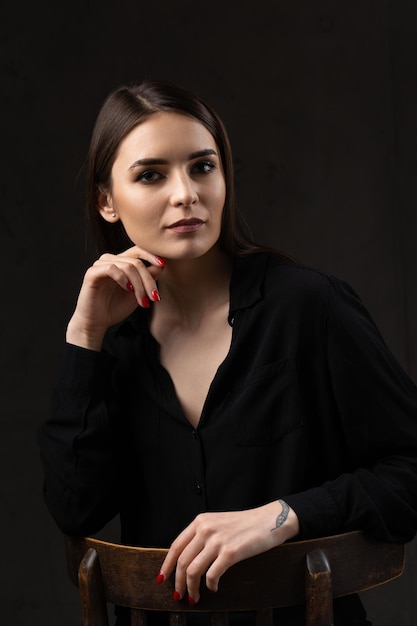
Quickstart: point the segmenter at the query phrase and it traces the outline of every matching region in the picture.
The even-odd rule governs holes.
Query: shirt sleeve
[[[114,434],[109,408],[111,404],[111,383],[114,359],[108,355],[67,344],[64,351],[59,382],[53,393],[50,417],[38,428],[38,440],[44,472],[44,496],[47,507],[61,530],[67,534],[83,535],[97,532],[118,513],[117,480],[117,460],[115,455]]]
[[[336,408],[334,419],[339,421],[341,434],[350,464],[348,471],[312,489],[289,496],[285,499],[299,515],[302,537],[321,536],[358,529],[363,529],[384,540],[406,542],[413,538],[417,530],[417,388],[390,352],[368,312],[355,292],[348,284],[330,276],[325,324],[324,365]]]

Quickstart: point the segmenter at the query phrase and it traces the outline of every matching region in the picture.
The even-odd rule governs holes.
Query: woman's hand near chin
[[[126,318],[138,305],[148,309],[151,301],[159,301],[159,294],[156,282],[166,264],[161,258],[151,254],[135,245],[122,253],[117,255],[109,254],[104,254],[86,271],[77,302],[75,310],[68,325],[66,338],[68,343],[94,350],[100,350],[104,336],[108,328]]]
[[[228,568],[238,562],[266,551],[297,535],[299,531],[298,519],[294,511],[283,501],[279,500],[257,508],[241,511],[200,514],[173,542],[163,563],[156,581],[161,582],[170,576],[175,568],[175,586],[174,599],[179,600],[188,594],[188,601],[193,605],[199,600],[200,594],[199,590],[201,579],[205,574],[207,588],[215,593],[218,589],[220,578]]]

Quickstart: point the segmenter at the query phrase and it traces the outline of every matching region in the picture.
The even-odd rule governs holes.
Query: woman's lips
[[[167,229],[180,233],[189,233],[197,231],[204,223],[203,220],[196,218],[192,218],[190,219],[186,219],[180,220],[170,225]]]

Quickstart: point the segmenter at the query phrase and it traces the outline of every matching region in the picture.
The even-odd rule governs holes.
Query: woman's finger
[[[142,259],[130,256],[114,255],[104,254],[92,266],[105,272],[123,288],[134,293],[139,305],[149,307],[149,301],[158,302],[160,298],[156,281],[165,266],[160,264],[157,267],[153,266],[146,266]]]
[[[182,590],[187,590],[189,604],[194,604],[198,602],[200,598],[200,592],[201,580],[213,562],[218,560],[218,550],[213,546],[207,544],[189,563],[181,577],[179,582],[177,584],[177,574],[175,586],[179,585]],[[216,585],[207,587],[214,592],[218,589]],[[183,582],[183,577],[185,573],[185,582]],[[183,586],[185,584],[185,589]]]
[[[193,524],[190,524],[185,530],[181,532],[173,542],[161,566],[161,572],[165,580],[171,575],[174,570],[180,555],[193,538],[195,536],[195,532]]]
[[[152,266],[159,267],[164,267],[166,263],[162,258],[156,255],[150,253],[142,249],[137,246],[132,246],[134,247],[129,248],[118,255],[118,256],[123,257],[130,257],[140,259],[147,262]]]

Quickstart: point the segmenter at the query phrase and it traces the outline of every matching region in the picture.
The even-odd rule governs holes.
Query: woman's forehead
[[[168,159],[176,157],[188,158],[196,152],[211,149],[218,152],[215,140],[211,134],[203,124],[193,117],[174,112],[159,112],[151,115],[131,130],[129,134],[123,139],[119,147],[118,158],[123,159]]]

